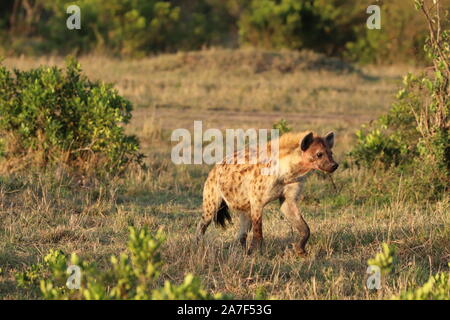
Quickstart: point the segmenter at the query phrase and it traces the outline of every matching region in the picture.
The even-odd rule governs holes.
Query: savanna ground
[[[168,238],[161,251],[165,262],[160,280],[181,281],[186,273],[191,272],[201,277],[204,286],[210,291],[228,293],[237,298],[254,298],[257,291],[264,289],[268,296],[280,299],[371,299],[388,298],[402,290],[423,284],[431,274],[445,270],[450,257],[450,235],[448,198],[433,202],[416,201],[405,193],[408,184],[386,172],[343,166],[333,175],[336,189],[327,177],[315,173],[307,180],[299,207],[311,229],[308,258],[299,258],[288,249],[298,236],[280,213],[277,202],[266,208],[264,218],[265,250],[262,254],[246,255],[235,240],[239,218],[234,214],[234,224],[225,231],[214,227],[208,229],[203,246],[195,244],[195,227],[201,215],[202,187],[210,166],[204,165],[175,166],[170,159],[170,132],[177,128],[193,129],[193,120],[203,120],[203,128],[271,128],[273,123],[283,118],[296,130],[313,130],[321,134],[333,129],[336,134],[335,159],[342,164],[355,139],[354,134],[359,127],[387,111],[401,83],[402,76],[414,67],[396,66],[357,68],[307,52],[298,53],[290,52],[272,53],[248,49],[235,51],[219,50],[165,55],[139,60],[119,60],[89,55],[79,60],[89,78],[115,83],[117,90],[134,103],[133,119],[126,129],[139,137],[148,169],[133,169],[124,177],[98,183],[85,177],[69,178],[57,169],[44,174],[29,172],[3,173],[0,180],[0,297],[4,299],[36,298],[33,292],[16,288],[14,274],[40,259],[50,248],[58,248],[67,253],[75,252],[83,258],[105,265],[111,255],[125,251],[129,225],[146,226],[153,230],[163,228]],[[367,260],[379,252],[384,241],[397,248],[394,273],[385,277],[382,289],[374,292],[365,288]],[[6,58],[6,66],[27,69],[43,64],[62,65],[63,58],[22,58]]]

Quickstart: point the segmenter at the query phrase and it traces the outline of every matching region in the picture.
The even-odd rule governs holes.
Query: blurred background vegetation
[[[0,54],[5,55],[83,54],[92,53],[122,56],[140,57],[154,53],[197,50],[207,47],[223,47],[232,48],[248,46],[270,49],[309,49],[331,56],[337,56],[353,62],[385,64],[398,63],[420,63],[424,61],[422,49],[427,32],[426,23],[415,10],[413,1],[407,0],[386,1],[368,0],[169,0],[81,0],[77,1],[57,0],[7,0],[0,2]],[[81,7],[81,30],[70,30],[66,29],[67,8],[71,3]],[[372,4],[378,4],[381,8],[381,30],[369,30],[366,26],[367,17],[366,8]],[[443,7],[450,8],[450,0],[442,2]]]

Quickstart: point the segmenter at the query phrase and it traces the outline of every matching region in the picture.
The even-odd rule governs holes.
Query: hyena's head
[[[310,132],[301,140],[300,144],[300,148],[302,152],[302,161],[304,165],[312,169],[323,171],[330,173],[334,172],[339,166],[333,158],[332,150],[334,143],[334,132],[330,132],[323,137],[314,136],[312,132]]]

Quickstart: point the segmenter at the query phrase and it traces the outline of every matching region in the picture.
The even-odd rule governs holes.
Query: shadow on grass
[[[431,241],[423,236],[434,232],[446,230],[444,225],[435,225],[433,226],[423,226],[419,232],[404,229],[400,227],[389,229],[385,227],[357,233],[342,229],[336,231],[331,235],[324,232],[313,232],[307,246],[309,256],[305,258],[299,257],[299,261],[311,262],[325,266],[349,268],[353,270],[357,266],[367,267],[367,259],[371,258],[374,253],[381,250],[381,243],[388,242],[396,249],[396,257],[404,261],[414,260],[418,262],[427,262],[432,257],[432,267],[437,269],[446,268],[446,258],[449,254],[449,240],[444,231],[440,233]],[[300,240],[295,231],[282,236],[273,236],[266,234],[263,252],[253,253],[269,259],[277,259],[285,255],[295,255],[291,246]],[[220,247],[228,253],[233,250],[242,250],[236,240],[226,240],[221,243]],[[329,238],[334,239],[328,244]],[[249,242],[252,236],[249,235]]]
[[[176,192],[168,191],[160,191],[156,192],[137,192],[130,195],[122,195],[118,197],[117,202],[119,204],[136,204],[142,206],[149,206],[172,205],[181,205],[188,209],[192,209],[201,208],[202,201],[202,197],[197,194],[189,193],[177,194]]]

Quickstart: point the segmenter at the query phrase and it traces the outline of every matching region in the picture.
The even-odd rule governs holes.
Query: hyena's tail
[[[217,183],[217,169],[213,168],[208,176],[207,180],[206,180],[203,192],[203,211],[202,218],[199,223],[197,227],[197,240],[203,235],[210,224],[213,221],[218,225],[225,227],[227,221],[231,223],[231,218],[228,207],[222,196]]]
[[[226,226],[226,224],[227,220],[230,224],[232,220],[228,206],[224,200],[222,199],[221,203],[214,217],[214,220],[215,224],[219,226],[219,225],[223,228],[227,227]]]

